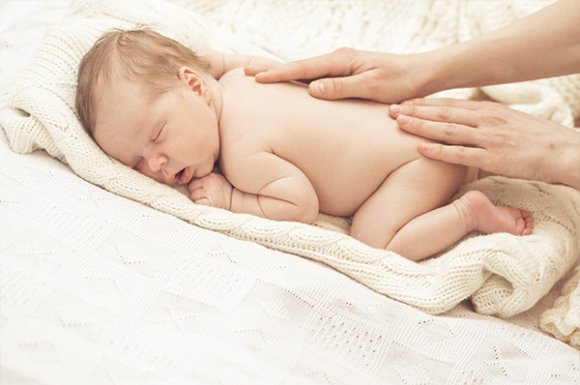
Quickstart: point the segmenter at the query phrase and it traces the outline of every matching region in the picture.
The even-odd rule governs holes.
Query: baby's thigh
[[[393,190],[408,194],[408,199],[414,198],[425,202],[425,205],[435,208],[447,203],[460,186],[465,183],[468,170],[466,167],[446,163],[425,158],[419,158],[400,167],[388,176],[385,182]]]
[[[466,173],[466,168],[424,158],[420,158],[403,165],[390,174],[380,186],[355,213],[351,229],[351,235],[360,240],[376,247],[384,247],[399,229],[415,218],[423,214],[446,204],[464,181]]]

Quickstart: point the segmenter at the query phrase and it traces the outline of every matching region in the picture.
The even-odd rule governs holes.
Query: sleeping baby
[[[520,209],[497,207],[480,191],[470,191],[448,204],[459,186],[474,179],[475,170],[422,158],[415,148],[423,140],[400,131],[385,105],[363,100],[326,101],[311,97],[304,85],[296,83],[260,84],[244,74],[242,67],[249,64],[264,64],[269,60],[247,56],[220,54],[204,46],[190,48],[150,30],[111,31],[101,37],[84,57],[79,69],[76,105],[81,122],[105,153],[136,170],[167,185],[187,185],[193,202],[272,219],[312,223],[320,212],[337,216],[352,216],[351,236],[371,246],[391,250],[412,260],[419,261],[443,250],[470,232],[507,232],[518,236],[532,233],[533,222],[529,212]]]

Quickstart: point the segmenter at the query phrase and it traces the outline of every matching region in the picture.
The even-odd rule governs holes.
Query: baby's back
[[[388,114],[388,109],[386,105],[360,100],[326,101],[311,97],[304,85],[287,83],[279,84],[259,84],[251,77],[244,76],[242,70],[234,70],[219,79],[223,89],[223,108],[220,122],[222,169],[228,178],[228,163],[240,162],[248,151],[269,151],[295,165],[308,177],[317,193],[321,212],[333,215],[352,215],[358,208],[381,184],[390,173],[402,165],[419,157],[416,147],[423,140],[400,131]]]

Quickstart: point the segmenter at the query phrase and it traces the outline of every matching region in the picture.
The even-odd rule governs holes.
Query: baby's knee
[[[390,241],[391,241],[395,233],[391,233],[388,231],[382,231],[378,232],[374,229],[363,228],[359,226],[351,228],[349,235],[354,238],[364,243],[369,246],[381,249],[385,249]]]

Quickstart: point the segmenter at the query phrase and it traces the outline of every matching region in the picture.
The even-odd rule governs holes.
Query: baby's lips
[[[187,167],[180,171],[179,179],[178,180],[178,184],[182,185],[183,184],[188,184],[191,180],[193,175],[192,171],[190,167]]]

